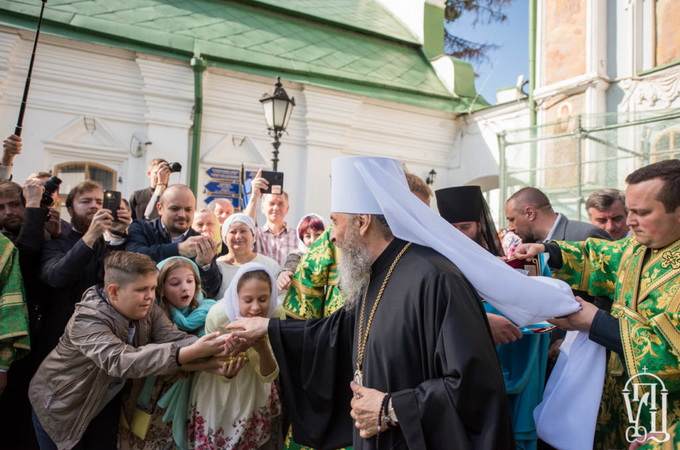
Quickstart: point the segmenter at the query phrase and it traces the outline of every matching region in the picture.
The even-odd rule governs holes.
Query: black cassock
[[[513,449],[514,441],[502,374],[481,302],[475,290],[454,264],[430,248],[412,245],[400,259],[387,285],[376,312],[366,346],[362,372],[364,386],[391,393],[399,425],[380,434],[379,447],[385,449],[400,448],[423,449]],[[321,449],[337,448],[353,444],[356,450],[376,448],[376,438],[361,439],[350,416],[351,391],[349,385],[354,375],[357,353],[357,338],[360,303],[351,312],[343,308],[325,319],[302,321],[270,321],[269,336],[280,370],[283,398],[291,414],[294,438],[298,443]],[[366,321],[390,266],[406,242],[395,238],[373,264],[364,317]]]

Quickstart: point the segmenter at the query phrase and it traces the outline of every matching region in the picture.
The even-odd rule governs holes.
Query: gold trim
[[[309,287],[302,285],[300,281],[294,278],[291,282],[292,287],[294,287],[300,291],[303,295],[314,296],[324,296],[324,287]]]
[[[680,270],[669,270],[661,276],[656,279],[648,284],[647,288],[640,292],[638,299],[646,299],[652,292],[656,290],[661,286],[665,284],[672,279],[680,275]],[[645,270],[645,272],[648,272],[654,268],[650,267]]]
[[[620,325],[620,329],[624,358],[623,364],[625,366],[629,376],[637,375],[637,371],[635,363],[635,357],[631,343],[632,342],[631,331],[631,325],[629,321],[624,319],[625,320],[619,320]]]
[[[670,301],[667,309],[665,310],[669,313],[678,313],[680,310],[680,287],[678,287],[678,288],[673,296]]]
[[[592,273],[592,266],[593,261],[591,257],[591,253],[586,247],[586,242],[580,242],[579,245],[582,258],[586,259],[583,265],[583,271],[581,275],[580,290],[587,292],[589,292],[589,288],[590,280]]]
[[[665,338],[668,343],[672,348],[676,354],[680,354],[680,331],[672,324],[670,320],[666,314],[661,314],[649,320],[651,323],[657,326],[658,329]]]
[[[617,303],[612,304],[612,309],[615,309],[620,312],[622,316],[628,317],[634,320],[642,323],[647,322],[647,319],[640,314],[639,312],[635,311],[628,307],[624,305]]]
[[[633,289],[631,293],[630,304],[629,306],[632,310],[637,311],[638,305],[639,295],[638,297],[639,289],[639,285],[644,265],[644,259],[647,247],[643,246],[639,246],[633,254],[631,258],[636,266],[632,268],[630,276],[634,276],[633,283]]]
[[[0,309],[2,308],[20,304],[25,304],[24,298],[21,293],[11,293],[3,295],[0,303]]]
[[[307,318],[300,315],[284,307],[284,311],[287,316],[290,316],[294,318],[295,319],[302,320],[306,320]]]

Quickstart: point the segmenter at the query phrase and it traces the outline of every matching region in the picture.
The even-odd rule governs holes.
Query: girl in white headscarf
[[[273,382],[278,375],[279,369],[271,349],[268,338],[265,336],[245,352],[229,358],[225,365],[225,376],[202,372],[197,377],[191,393],[188,432],[190,448],[205,449],[236,448],[240,449],[277,448],[280,443],[277,438],[280,434],[279,416],[281,411],[280,400]],[[274,277],[265,266],[253,263],[247,263],[239,268],[223,299],[219,301],[209,310],[205,325],[206,333],[225,330],[227,325],[240,317],[284,317],[277,301],[277,290]]]

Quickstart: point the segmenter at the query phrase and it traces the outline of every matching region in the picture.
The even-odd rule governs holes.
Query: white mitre
[[[410,192],[399,160],[381,157],[341,157],[333,159],[331,174],[331,211],[337,213],[368,214],[383,214],[395,237],[434,249],[453,262],[473,285],[482,299],[486,300],[519,326],[540,322],[550,318],[569,314],[580,309],[568,285],[560,280],[544,277],[526,277],[498,259],[452,226]]]

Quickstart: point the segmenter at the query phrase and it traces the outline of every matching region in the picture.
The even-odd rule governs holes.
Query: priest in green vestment
[[[667,429],[680,419],[680,160],[666,160],[640,168],[627,177],[626,202],[629,212],[626,223],[634,233],[633,237],[613,242],[591,239],[584,242],[561,242],[542,244],[521,244],[514,254],[519,258],[529,257],[547,251],[550,255],[549,264],[558,270],[555,276],[568,282],[573,289],[588,291],[592,295],[611,296],[614,300],[611,315],[582,300],[581,310],[553,323],[567,330],[588,331],[590,339],[610,350],[594,442],[596,448],[627,448],[631,442],[645,439],[648,433],[657,433],[657,439],[662,440],[667,436]]]
[[[7,381],[7,372],[10,368],[13,361],[25,355],[30,349],[28,330],[28,312],[25,302],[24,291],[19,263],[19,252],[9,239],[0,233],[0,395],[4,389]]]

